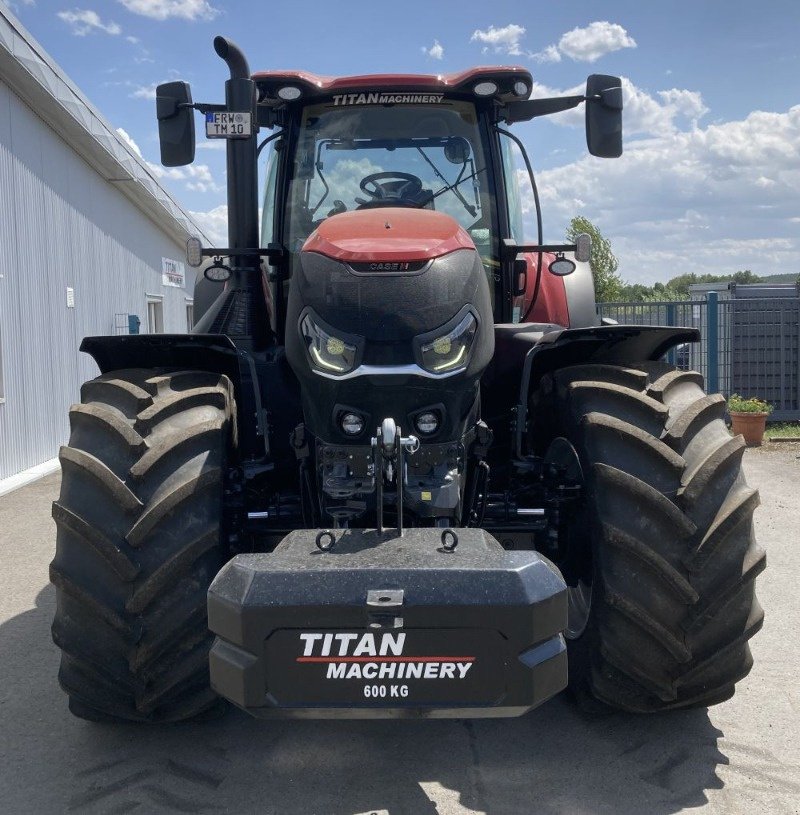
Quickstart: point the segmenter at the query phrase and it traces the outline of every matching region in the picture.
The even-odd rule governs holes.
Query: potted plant
[[[755,397],[743,397],[737,394],[732,394],[727,401],[727,406],[732,422],[732,432],[743,436],[748,446],[761,446],[766,426],[766,419],[773,409],[772,405]]]

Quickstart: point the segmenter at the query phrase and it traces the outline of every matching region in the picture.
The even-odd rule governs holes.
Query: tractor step
[[[556,567],[533,551],[507,551],[485,530],[414,528],[402,534],[369,530],[301,530],[290,533],[272,553],[236,555],[217,575],[207,594],[209,627],[218,636],[210,654],[211,685],[216,692],[255,716],[300,718],[459,717],[497,717],[521,715],[560,692],[567,684],[567,657],[562,633],[567,624],[566,587]]]

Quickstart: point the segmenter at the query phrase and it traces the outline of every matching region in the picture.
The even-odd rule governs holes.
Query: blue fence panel
[[[733,298],[710,291],[706,299],[671,302],[624,303],[598,303],[598,314],[628,325],[686,326],[700,329],[700,343],[678,345],[667,354],[666,359],[679,368],[697,370],[705,376],[708,392],[722,392],[726,397],[735,392],[764,399],[774,406],[773,420],[800,420],[800,297]]]

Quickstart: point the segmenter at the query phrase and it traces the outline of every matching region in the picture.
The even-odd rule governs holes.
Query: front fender
[[[237,408],[238,448],[243,458],[261,458],[269,454],[268,437],[265,414],[262,408],[260,391],[254,361],[251,355],[236,346],[229,336],[210,334],[145,334],[139,335],[105,336],[85,337],[79,349],[93,358],[103,374],[116,370],[131,368],[157,369],[161,368],[210,371],[228,376],[233,385]]]
[[[680,344],[700,341],[700,331],[693,328],[677,327],[616,325],[602,325],[593,327],[558,330],[546,334],[533,345],[527,353],[523,364],[517,413],[515,447],[518,456],[522,455],[523,437],[527,419],[527,406],[531,391],[537,387],[545,374],[568,366],[589,363],[620,364],[659,360],[671,349]]]

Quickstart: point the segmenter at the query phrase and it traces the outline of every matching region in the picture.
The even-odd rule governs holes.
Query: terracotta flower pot
[[[747,446],[759,446],[762,444],[766,426],[767,412],[730,412],[732,423],[732,430],[735,435],[741,434],[744,438]]]

